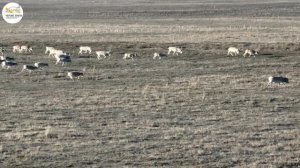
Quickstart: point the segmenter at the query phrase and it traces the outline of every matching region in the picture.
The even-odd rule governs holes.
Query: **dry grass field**
[[[7,48],[7,55],[15,58],[18,63],[18,67],[0,70],[0,167],[186,167],[300,167],[300,162],[300,67],[300,12],[300,2],[293,0],[240,1],[236,0],[189,0],[185,1],[173,0],[131,0],[127,1],[115,0],[86,1],[82,0],[66,1],[34,0],[24,0],[21,4],[24,10],[24,18],[19,24],[10,25],[0,20],[0,46]],[[55,65],[55,60],[44,54],[46,46],[51,46],[72,53],[72,63],[65,66]],[[240,48],[260,49],[260,54],[254,58],[234,57],[225,56],[230,45]],[[153,52],[167,53],[168,46],[183,47],[183,54],[160,60],[152,60]],[[31,64],[38,61],[48,63],[50,68],[30,73],[20,73],[23,64]],[[290,84],[267,87],[267,78],[271,75],[281,75],[290,78]],[[34,51],[30,54],[12,54],[12,45],[32,45]],[[83,79],[72,81],[66,77],[67,71],[85,69]],[[95,50],[112,50],[112,55],[110,59],[97,60]],[[80,45],[92,46],[93,55],[78,55]],[[126,52],[134,52],[140,55],[134,60],[122,60],[122,55]],[[0,2],[1,7],[7,2]]]

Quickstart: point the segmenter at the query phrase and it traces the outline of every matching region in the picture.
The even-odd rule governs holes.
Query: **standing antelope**
[[[103,56],[104,59],[111,56],[111,51],[110,50],[108,51],[96,51],[96,53],[98,60],[102,59]]]
[[[20,54],[21,50],[21,47],[19,45],[15,45],[14,47],[13,45],[13,53],[19,52]]]
[[[251,56],[255,57],[255,55],[258,55],[258,51],[256,50],[254,50],[246,49],[243,55],[245,57],[248,55],[250,58]]]
[[[2,64],[2,68],[4,68],[8,69],[14,66],[17,66],[17,63],[12,61],[4,61],[6,60],[2,61],[1,66]]]
[[[0,56],[0,60],[3,61],[15,61],[15,59],[11,57],[4,56]]]
[[[62,67],[65,63],[71,63],[71,56],[66,54],[61,54],[59,55],[55,55],[56,60],[56,64],[61,63],[62,63]]]
[[[30,73],[33,71],[38,69],[38,67],[31,65],[23,65],[23,67],[21,71],[22,72],[26,70],[27,71]]]
[[[87,46],[80,46],[79,49],[79,51],[80,49],[79,54],[85,53],[89,53],[90,55],[92,51],[91,47]]]
[[[31,52],[33,51],[32,47],[31,47],[24,45],[22,47],[21,45],[20,51],[21,53],[24,52],[26,53]]]
[[[40,69],[44,69],[49,67],[49,65],[47,63],[37,62],[33,64],[35,65],[34,66]]]
[[[74,81],[74,78],[77,78],[79,81],[79,78],[83,76],[83,73],[82,72],[74,71],[70,71],[72,72],[68,72],[67,75],[70,79]]]
[[[165,54],[155,52],[153,58],[154,59],[158,59],[156,58],[161,59],[163,58],[161,57],[167,57],[167,55]]]
[[[270,76],[268,79],[268,85],[267,86],[274,84],[272,83],[282,84],[289,83],[289,82],[288,78],[284,77],[279,76],[281,77]]]
[[[123,57],[124,60],[129,59],[135,60],[134,59],[136,56],[137,58],[137,54],[127,53],[125,53]]]
[[[177,47],[169,47],[168,50],[168,56],[172,51],[174,56],[175,53],[178,57],[178,53],[182,54],[183,52],[181,51],[183,50]]]
[[[239,49],[234,47],[229,47],[228,50],[227,56],[231,55],[232,56],[237,56],[239,53]]]

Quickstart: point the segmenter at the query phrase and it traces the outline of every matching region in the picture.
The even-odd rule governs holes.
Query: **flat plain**
[[[300,2],[293,0],[240,1],[236,0],[189,0],[185,1],[173,0],[152,1],[148,0],[106,0],[94,1],[90,0],[58,1],[24,0],[21,4],[24,10],[24,19],[19,23],[12,26],[0,20],[0,45],[7,50],[7,55],[15,58],[18,63],[17,67],[0,70],[0,167],[200,167],[300,167],[300,113],[300,84],[299,79],[300,55]],[[45,46],[52,46],[72,54],[72,63],[65,66],[55,65],[55,60],[45,53]],[[225,56],[230,46],[246,49],[259,49],[260,54],[255,57],[245,58],[241,55],[234,57]],[[169,45],[183,48],[183,54],[160,60],[152,60],[154,52],[167,53]],[[39,61],[49,63],[49,68],[31,73],[20,73],[23,64],[32,64]],[[272,75],[285,76],[290,79],[289,84],[267,87],[267,78]],[[19,54],[12,53],[12,45],[33,45],[33,53]],[[84,77],[79,80],[72,81],[65,76],[70,70],[84,71]],[[97,60],[95,50],[112,50],[112,56],[108,59]],[[78,55],[80,45],[92,46],[93,54]],[[139,57],[134,60],[123,60],[122,55],[127,52],[138,53]],[[1,7],[7,2],[0,2]]]

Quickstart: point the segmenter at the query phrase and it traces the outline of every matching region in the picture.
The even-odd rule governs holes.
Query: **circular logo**
[[[9,3],[5,5],[2,11],[2,15],[4,20],[8,23],[13,24],[20,22],[23,16],[23,10],[21,6],[17,3],[11,2],[13,3]]]

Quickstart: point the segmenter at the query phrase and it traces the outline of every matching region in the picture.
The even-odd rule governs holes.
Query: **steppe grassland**
[[[126,22],[122,21],[98,22],[94,20],[83,24],[82,21],[75,20],[65,21],[43,21],[39,22],[31,21],[25,21],[22,25],[15,28],[5,24],[1,32],[4,36],[1,38],[9,40],[14,39],[21,39],[27,41],[25,37],[29,36],[34,40],[46,42],[50,40],[56,42],[76,41],[89,42],[138,42],[165,43],[190,43],[213,42],[245,42],[254,43],[258,42],[263,43],[275,43],[279,42],[290,43],[298,43],[300,33],[299,28],[300,22],[299,18],[282,17],[266,18],[249,18],[210,18],[172,19],[156,19],[148,21],[139,20],[139,19]]]
[[[41,20],[33,19],[36,15],[32,14],[20,24],[13,26],[1,23],[1,46],[9,48],[15,44],[26,44],[34,46],[34,54],[12,54],[20,65],[38,61],[50,63],[49,71],[38,71],[31,74],[19,74],[21,66],[10,70],[1,69],[0,82],[0,108],[1,114],[0,131],[0,165],[4,167],[39,167],[43,166],[62,167],[96,167],[100,165],[104,167],[160,167],[164,166],[203,167],[299,167],[299,61],[298,25],[300,20],[296,17],[286,16],[290,12],[285,10],[276,17],[243,17],[243,10],[240,17],[225,17],[226,13],[221,13],[224,17],[174,17],[185,14],[174,6],[170,5],[174,10],[174,16],[155,15],[147,18],[147,10],[144,15],[146,19],[140,18],[135,14],[123,19],[97,20],[98,14],[74,16],[79,18],[66,21],[62,18]],[[48,45],[71,52],[74,56],[72,64],[64,67],[54,65],[54,60],[44,54],[44,47]],[[261,54],[255,58],[226,57],[226,48],[231,45],[243,48],[261,48]],[[78,55],[78,45],[90,45],[93,50],[110,49],[114,52],[111,59],[98,61],[95,55]],[[152,60],[152,54],[157,51],[165,53],[170,45],[184,47],[184,53],[177,57],[171,57],[165,60]],[[290,84],[272,87],[266,87],[268,76],[281,74],[290,78]],[[86,69],[84,78],[74,82],[66,78],[66,71]],[[139,52],[141,57],[133,61],[125,61],[121,59],[124,52]],[[223,8],[223,3],[215,8]],[[79,19],[85,16],[92,19]],[[55,10],[50,7],[49,11]]]

